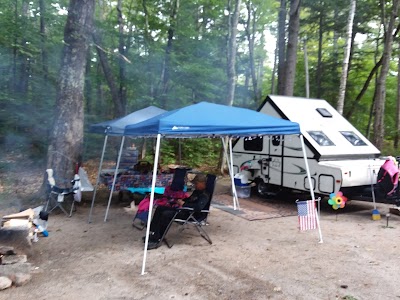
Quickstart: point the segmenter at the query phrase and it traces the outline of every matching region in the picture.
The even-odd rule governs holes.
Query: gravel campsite
[[[176,228],[171,229],[170,236],[175,245],[169,249],[165,244],[147,253],[145,274],[141,275],[144,252],[142,238],[145,232],[132,227],[132,220],[135,210],[127,199],[118,202],[117,194],[113,198],[107,223],[103,221],[108,199],[108,189],[99,189],[92,222],[87,223],[92,193],[86,193],[70,219],[57,209],[49,215],[48,237],[39,237],[38,241],[32,244],[28,261],[31,265],[31,280],[22,286],[8,288],[0,292],[0,299],[234,299],[400,299],[398,266],[400,262],[398,242],[400,235],[400,216],[391,214],[388,220],[386,216],[392,206],[388,204],[377,204],[382,217],[379,221],[371,219],[373,204],[369,202],[352,201],[336,212],[326,201],[322,203],[320,220],[323,243],[319,243],[318,230],[299,231],[296,203],[293,199],[262,199],[255,196],[240,200],[241,210],[235,212],[230,206],[229,179],[219,177],[206,230],[214,243],[209,244],[191,227],[178,236]],[[42,178],[40,172],[19,180],[25,185],[24,191],[29,190],[31,178]],[[10,204],[2,210],[2,215],[16,209],[10,199]]]

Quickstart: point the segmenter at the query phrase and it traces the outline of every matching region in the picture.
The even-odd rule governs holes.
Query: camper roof
[[[351,124],[330,105],[326,100],[294,97],[269,95],[266,100],[266,103],[261,107],[260,111],[271,115],[271,109],[275,111],[276,115],[288,120],[299,123],[301,131],[308,143],[322,156],[354,155],[355,156],[378,156],[381,152]]]

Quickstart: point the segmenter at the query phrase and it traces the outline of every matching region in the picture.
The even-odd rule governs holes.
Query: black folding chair
[[[174,190],[183,190],[185,184],[185,180],[187,172],[187,171],[191,169],[185,168],[176,168],[174,174],[170,187]],[[149,211],[142,211],[136,213],[132,221],[132,226],[140,230],[142,230],[146,227],[147,223],[148,215]],[[158,194],[157,197],[162,197],[163,195]]]
[[[213,194],[216,181],[216,176],[211,174],[207,174],[206,190],[209,195],[209,200],[205,207],[201,211],[197,211],[192,208],[182,207],[183,208],[178,208],[173,218],[170,222],[161,239],[160,240],[160,244],[163,240],[167,245],[170,249],[173,245],[165,238],[168,232],[173,223],[176,223],[180,225],[179,232],[180,234],[188,225],[193,225],[204,239],[210,244],[212,244],[212,241],[205,229],[205,226],[208,225],[207,220],[209,213],[210,206]],[[185,211],[189,213],[187,218],[178,218],[178,214]]]

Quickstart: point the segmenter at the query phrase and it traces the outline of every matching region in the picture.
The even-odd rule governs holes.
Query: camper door
[[[268,168],[262,168],[263,172],[267,172],[269,180],[265,182],[276,185],[282,185],[283,175],[283,150],[284,136],[270,136],[266,141],[268,144],[268,153],[269,161]]]
[[[283,157],[282,156],[283,136],[267,136],[263,137],[251,137],[243,138],[239,143],[243,141],[243,153],[239,149],[241,148],[240,144],[235,145],[235,161],[239,164],[239,170],[247,170],[251,173],[252,179],[261,178],[266,183],[277,185],[281,185],[282,183]]]

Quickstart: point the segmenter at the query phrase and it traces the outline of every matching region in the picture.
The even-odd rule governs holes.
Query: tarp
[[[267,135],[288,135],[295,134],[300,135],[307,172],[310,186],[312,186],[311,178],[307,161],[303,137],[298,123],[276,118],[259,112],[243,108],[222,105],[205,102],[200,103],[167,112],[137,124],[129,125],[125,127],[124,135],[138,137],[157,137],[156,150],[153,171],[152,191],[150,197],[150,208],[149,215],[151,215],[153,206],[155,183],[160,147],[161,136],[177,138],[204,137],[229,137],[229,151],[230,157],[228,166],[232,182],[232,190],[234,197],[234,209],[236,202],[238,205],[236,189],[233,180],[232,145],[232,137],[260,136]],[[143,261],[142,268],[142,276],[145,272],[145,267],[151,218],[148,218]],[[312,199],[316,200],[312,188],[310,191]],[[224,143],[225,152],[228,152],[226,143]]]
[[[99,123],[90,125],[89,131],[93,133],[97,133],[110,135],[115,136],[122,136],[124,133],[125,126],[138,123],[146,120],[167,111],[154,106],[149,106],[149,107],[141,109],[130,114],[126,116],[120,118]]]
[[[183,137],[234,136],[280,135],[291,134],[300,134],[300,127],[297,123],[277,118],[248,109],[204,102],[181,108],[176,110],[164,113],[140,123],[126,126],[124,135],[129,136],[155,136],[158,134]]]

